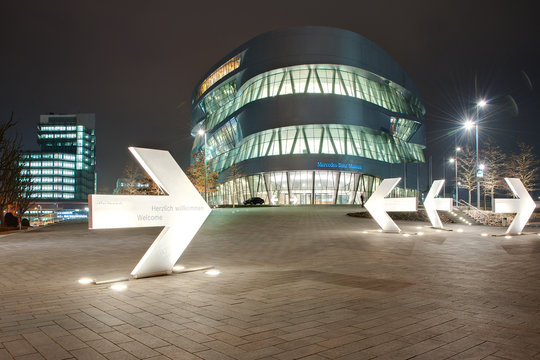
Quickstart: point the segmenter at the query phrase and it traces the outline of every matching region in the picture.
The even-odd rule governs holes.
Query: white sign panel
[[[394,211],[412,212],[416,211],[416,198],[385,198],[400,181],[402,178],[391,178],[383,180],[376,190],[365,204],[365,207],[374,219],[385,232],[400,232],[400,229],[390,217],[387,213],[389,211]]]
[[[90,211],[89,220],[89,229],[104,229],[134,227],[150,227],[161,226],[165,227],[132,271],[131,275],[138,278],[163,273],[170,273],[174,265],[204,222],[211,211],[207,204],[173,158],[168,151],[130,147],[129,149],[148,174],[169,196],[125,195],[89,195],[89,202]]]
[[[520,180],[516,178],[504,178],[508,186],[517,198],[518,199],[495,199],[494,213],[516,213],[514,220],[507,229],[506,234],[516,235],[520,234],[527,223],[536,206],[534,201]]]
[[[438,215],[437,210],[448,211],[452,209],[452,198],[435,198],[440,192],[444,184],[445,180],[435,180],[432,185],[428,193],[424,202],[424,206],[429,219],[433,227],[438,228],[443,228],[442,223]]]

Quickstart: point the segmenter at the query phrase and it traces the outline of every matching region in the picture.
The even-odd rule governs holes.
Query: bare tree
[[[144,193],[148,195],[165,195],[165,193],[153,180],[149,175],[144,175],[141,180],[143,185],[144,184],[146,185],[142,188]]]
[[[18,219],[19,229],[21,229],[22,219],[24,215],[33,204],[34,202],[31,177],[27,174],[23,174],[23,168],[21,163],[19,174],[20,174],[17,179],[17,186],[18,190],[16,193],[15,198],[13,203],[16,210],[17,215]]]
[[[126,195],[136,195],[140,194],[151,195],[164,195],[164,191],[155,183],[151,177],[143,172],[138,165],[130,161],[125,167],[123,172],[123,176],[120,180],[121,183],[119,187],[118,193]]]
[[[121,180],[122,184],[118,194],[131,195],[140,194],[141,190],[141,186],[143,177],[143,174],[138,166],[131,162],[130,162],[125,166]]]
[[[204,153],[205,152],[201,151],[193,154],[193,161],[191,165],[187,168],[186,174],[190,180],[199,192],[200,194],[204,194],[205,188],[205,170],[206,172],[206,189],[207,193],[215,192],[217,185],[217,181],[219,174],[211,170],[211,162],[207,161],[206,170],[205,169]]]
[[[487,194],[490,193],[491,203],[491,208],[493,210],[495,189],[502,186],[504,182],[500,175],[504,172],[506,160],[506,155],[501,148],[501,147],[496,144],[493,139],[489,139],[483,148],[484,163],[486,167],[483,178],[484,198],[485,199]]]
[[[538,175],[540,162],[537,156],[534,152],[534,147],[521,141],[518,145],[520,151],[516,154],[512,154],[508,162],[507,173],[508,177],[519,178],[527,190],[530,191],[536,190],[536,184],[539,179]]]
[[[468,146],[466,146],[461,153],[459,160],[458,167],[458,181],[461,182],[461,187],[468,189],[468,199],[469,205],[471,202],[471,192],[476,189],[476,153]]]
[[[19,187],[19,180],[21,176],[21,164],[20,159],[21,141],[18,135],[8,137],[8,132],[15,124],[13,112],[9,121],[0,125],[0,221],[3,226],[4,224],[4,211],[8,206],[13,204],[17,197],[20,190]]]

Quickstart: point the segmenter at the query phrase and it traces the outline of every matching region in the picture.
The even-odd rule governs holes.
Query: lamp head
[[[204,129],[200,128],[202,129],[199,129],[197,133],[200,135],[204,135],[205,133]]]

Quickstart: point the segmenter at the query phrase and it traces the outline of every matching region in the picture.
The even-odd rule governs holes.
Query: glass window
[[[271,195],[270,203],[274,205],[279,204],[288,204],[288,200],[287,173],[285,172],[274,172],[269,174],[265,174],[265,179],[267,183],[268,189]]]
[[[331,171],[316,171],[315,174],[315,195],[314,204],[334,204],[334,198],[335,188],[337,184],[336,181],[337,172]]]
[[[273,70],[266,73],[260,74],[249,80],[237,91],[232,89],[234,81],[223,85],[208,94],[202,102],[202,107],[208,111],[204,126],[209,132],[235,111],[250,102],[272,96],[285,95],[296,93],[321,93],[355,97],[372,103],[394,112],[403,114],[421,119],[425,111],[423,106],[417,98],[402,87],[376,75],[358,68],[342,65],[316,64],[318,65],[301,65]]]
[[[199,97],[209,88],[215,83],[239,67],[241,59],[241,54],[236,55],[236,56],[229,60],[212,73],[211,75],[204,80],[198,90],[197,97]]]
[[[424,158],[421,145],[410,143],[384,132],[378,132],[372,129],[360,126],[336,124],[330,125],[316,125],[294,126],[268,130],[249,136],[236,147],[215,157],[211,165],[213,171],[221,172],[232,164],[253,158],[268,156],[276,156],[290,154],[299,154],[316,153],[359,156],[391,163],[412,162],[424,162]]]
[[[312,191],[313,185],[313,171],[289,171],[289,185],[291,193],[290,203],[294,205],[307,204],[311,204]]]

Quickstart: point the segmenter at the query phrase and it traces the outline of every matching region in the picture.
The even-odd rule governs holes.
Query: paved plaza
[[[0,236],[0,359],[278,359],[527,359],[540,358],[540,237],[538,228],[526,228],[528,235],[509,238],[480,235],[504,233],[504,228],[449,225],[454,231],[435,231],[423,223],[397,221],[398,225],[410,236],[379,233],[374,220],[346,216],[359,208],[344,206],[220,209],[213,211],[178,263],[188,268],[213,266],[222,272],[216,277],[200,271],[129,281],[125,291],[113,291],[109,285],[81,285],[76,280],[86,276],[101,280],[127,277],[159,232],[159,228],[110,230],[88,230],[85,223],[63,223],[31,231]]]

